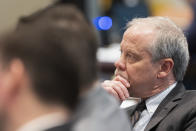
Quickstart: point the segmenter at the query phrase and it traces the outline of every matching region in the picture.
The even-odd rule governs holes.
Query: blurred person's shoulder
[[[114,97],[109,94],[102,88],[100,84],[96,84],[96,86],[95,86],[88,91],[85,95],[81,97],[78,107],[76,111],[75,119],[76,119],[74,127],[74,131],[86,131],[90,130],[97,131],[101,131],[99,130],[106,131],[110,130],[117,131],[122,130],[126,131],[131,130],[129,121],[127,115],[125,111],[120,109],[120,103]]]
[[[72,122],[67,122],[69,123],[66,123],[62,125],[51,128],[45,131],[72,131],[72,126],[73,126]]]

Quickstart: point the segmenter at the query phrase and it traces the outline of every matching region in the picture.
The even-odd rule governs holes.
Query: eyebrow
[[[126,48],[126,52],[129,53],[139,56],[139,55],[136,51],[132,51],[134,50],[128,48],[127,50]]]
[[[132,50],[132,49],[129,48],[124,50],[128,53],[130,53],[136,56],[139,56],[137,52]],[[122,46],[120,46],[120,50],[122,53],[123,49],[122,51]]]

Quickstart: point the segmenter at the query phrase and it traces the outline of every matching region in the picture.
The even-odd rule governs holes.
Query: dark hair
[[[0,45],[0,55],[3,61],[4,65],[8,65],[10,61],[16,58],[20,59],[24,63],[25,67],[29,74],[31,78],[34,91],[41,98],[49,102],[59,102],[71,107],[75,106],[79,88],[79,86],[84,86],[89,84],[93,82],[96,78],[96,58],[97,42],[94,34],[90,26],[87,24],[82,15],[76,8],[70,5],[56,5],[35,13],[30,16],[24,17],[20,22],[16,30],[9,34]]]
[[[85,9],[85,4],[86,4],[85,0],[54,0],[54,3],[57,4],[72,4],[76,6],[77,8],[78,6],[78,9],[81,9],[79,10],[86,14]]]

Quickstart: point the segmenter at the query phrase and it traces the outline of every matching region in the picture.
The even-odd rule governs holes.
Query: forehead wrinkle
[[[131,42],[131,45],[138,47],[136,46],[140,47],[138,49],[141,51],[148,51],[146,52],[150,53],[149,51],[149,47],[152,46],[153,43],[157,36],[157,34],[155,30],[150,28],[147,26],[143,26],[142,28],[140,27],[134,26],[136,27],[131,27],[126,30],[125,35],[125,40],[129,42],[127,43]],[[139,45],[137,44],[141,45],[142,46],[137,46]]]
[[[126,31],[124,35],[124,38],[123,38],[126,43],[128,42],[129,43],[130,42],[134,44],[137,44],[138,38],[139,37],[138,34],[135,34],[129,31]]]
[[[137,45],[136,39],[135,41],[134,41],[123,39],[123,41],[121,45],[121,50],[123,50],[127,52],[133,53],[139,55],[140,53],[144,51],[143,49],[138,46]]]

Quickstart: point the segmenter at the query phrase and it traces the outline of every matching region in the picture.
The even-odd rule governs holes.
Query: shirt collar
[[[166,89],[158,94],[155,95],[146,100],[146,107],[148,111],[148,112],[153,114],[158,107],[159,105],[163,100],[171,91],[176,85],[177,83],[176,81],[175,83],[171,85]]]

